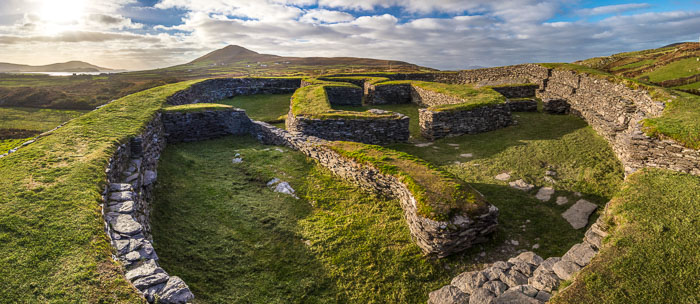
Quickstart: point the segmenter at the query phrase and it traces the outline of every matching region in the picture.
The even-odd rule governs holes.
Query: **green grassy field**
[[[18,139],[0,139],[0,154],[3,154],[27,141],[31,139],[32,138],[20,138]]]
[[[39,131],[41,132],[50,130],[64,122],[82,115],[89,111],[67,110],[39,109],[35,108],[12,107],[0,107],[0,129],[17,129]]]

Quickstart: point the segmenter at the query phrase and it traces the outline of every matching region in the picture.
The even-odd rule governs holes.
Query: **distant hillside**
[[[0,63],[0,72],[91,72],[114,71],[111,69],[105,68],[80,61],[70,61],[68,62],[37,66],[7,63]]]
[[[660,48],[640,51],[615,54],[610,56],[600,57],[579,61],[574,63],[605,71],[624,77],[636,79],[640,81],[666,87],[685,90],[700,90],[700,43],[693,42],[671,44]]]
[[[400,61],[349,57],[288,57],[266,54],[261,54],[237,45],[230,45],[226,47],[209,53],[184,65],[180,65],[162,70],[163,72],[184,71],[190,75],[197,75],[212,74],[265,76],[288,75],[304,75],[324,73],[356,72],[375,72],[382,71],[405,72],[434,71],[434,69],[424,67]]]

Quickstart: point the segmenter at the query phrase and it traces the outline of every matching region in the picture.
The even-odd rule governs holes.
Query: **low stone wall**
[[[535,97],[536,93],[540,86],[536,84],[531,85],[525,85],[503,86],[498,86],[492,87],[492,89],[508,98],[520,98]]]
[[[538,104],[536,100],[534,99],[526,99],[524,100],[507,100],[506,103],[511,112],[534,112],[538,111]]]
[[[466,102],[466,100],[448,95],[424,89],[420,87],[416,86],[411,86],[411,91],[412,102],[420,106],[426,107],[443,105],[452,104],[458,104]]]
[[[292,93],[301,86],[301,79],[277,78],[220,78],[207,80],[194,84],[190,87],[171,96],[167,99],[167,103],[173,105],[179,105],[197,103],[207,103],[242,95],[265,94],[279,94]]]
[[[425,254],[430,254],[439,257],[444,257],[468,248],[474,244],[487,241],[490,235],[497,227],[498,208],[490,204],[481,210],[481,213],[473,216],[463,215],[453,216],[449,221],[441,222],[425,218],[417,214],[416,199],[404,184],[394,177],[383,174],[376,169],[345,158],[336,152],[322,145],[325,141],[319,138],[306,136],[301,134],[288,132],[274,127],[266,123],[254,122],[252,133],[262,142],[267,144],[284,145],[297,150],[316,160],[336,174],[364,188],[399,200],[412,236],[415,241]]]
[[[579,271],[590,263],[591,259],[598,253],[602,245],[602,239],[608,235],[600,217],[586,232],[583,242],[575,245],[562,257],[551,257],[546,260],[531,252],[525,252],[507,261],[499,261],[480,271],[472,271],[463,273],[453,278],[450,284],[430,293],[428,304],[447,304],[528,303],[534,304],[547,302],[562,280],[569,280]]]
[[[428,109],[419,109],[421,135],[425,138],[433,140],[445,137],[466,134],[472,134],[490,131],[506,127],[514,123],[509,106],[505,104],[481,107],[470,110],[446,111],[432,111]]]
[[[405,141],[409,140],[409,117],[396,112],[393,118],[340,118],[336,119],[328,118],[319,119],[293,115],[292,111],[289,111],[286,123],[286,128],[291,131],[298,132],[328,140],[344,140],[360,142],[370,144],[386,144]],[[384,111],[376,110],[375,113],[391,113]]]
[[[156,169],[158,160],[165,145],[164,128],[159,114],[147,126],[141,135],[130,139],[127,143],[119,146],[106,168],[107,184],[104,193],[102,209],[105,222],[105,230],[116,253],[116,257],[125,267],[125,276],[144,296],[151,303],[157,299],[159,303],[187,303],[194,297],[186,284],[178,276],[170,276],[158,264],[158,257],[153,248],[149,218],[153,196],[153,185],[157,176]]]
[[[355,106],[362,106],[363,95],[363,91],[360,87],[356,88],[352,87],[332,86],[325,86],[324,88],[327,96],[330,103],[334,105]]]
[[[374,85],[367,83],[365,86],[365,91],[367,95],[365,101],[366,104],[371,105],[398,104],[406,104],[412,102],[411,88],[411,84],[398,84],[378,85]]]
[[[234,108],[229,110],[210,110],[198,112],[169,112],[163,113],[162,118],[165,131],[165,136],[168,142],[189,142],[210,139],[228,135],[241,134],[247,134],[251,125],[251,121],[244,110]]]

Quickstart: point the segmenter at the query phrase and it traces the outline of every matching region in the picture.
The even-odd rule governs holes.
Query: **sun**
[[[85,15],[87,0],[40,0],[37,13],[39,18],[44,23],[46,27],[44,31],[48,34],[54,34],[75,28],[79,23],[81,18]]]

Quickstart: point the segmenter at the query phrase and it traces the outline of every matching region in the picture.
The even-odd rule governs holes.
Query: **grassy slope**
[[[231,106],[215,103],[198,103],[194,104],[189,104],[173,106],[164,106],[162,110],[164,112],[171,112],[188,113],[208,111],[216,111],[231,110],[235,109]]]
[[[267,122],[275,122],[280,121],[280,117],[285,116],[289,110],[290,99],[292,94],[273,94],[269,95],[240,96],[216,102],[219,103],[230,105],[234,107],[245,109],[248,116],[252,119]]]
[[[12,149],[31,139],[32,138],[22,138],[18,139],[0,139],[0,154],[1,154],[5,153]]]
[[[101,189],[105,179],[104,169],[118,142],[138,133],[165,101],[165,97],[189,85],[185,83],[148,90],[125,98],[76,119],[54,133],[19,151],[0,160],[0,221],[0,298],[20,302],[141,302],[141,299],[124,279],[119,266],[111,258],[111,247],[106,237],[99,205]]]
[[[669,64],[659,67],[648,73],[641,75],[644,76],[649,76],[649,80],[653,82],[658,82],[690,76],[697,74],[700,74],[700,61],[697,60],[697,58],[687,58],[681,60],[675,61]]]
[[[615,223],[603,249],[587,268],[577,276],[573,284],[556,297],[553,303],[700,303],[700,229],[697,222],[700,217],[700,213],[697,204],[700,199],[700,177],[663,170],[647,169],[629,177],[620,193],[611,204],[608,220]]]
[[[88,111],[63,110],[41,109],[17,107],[0,107],[0,129],[18,129],[42,131],[47,131],[55,127],[64,122],[84,114]]]
[[[486,247],[499,246],[506,240],[517,240],[520,244],[518,248],[528,249],[536,243],[541,246],[535,252],[545,257],[564,254],[573,243],[580,242],[584,229],[576,231],[559,215],[578,199],[573,192],[582,192],[584,198],[602,206],[613,196],[622,179],[622,167],[605,141],[582,120],[572,116],[559,116],[536,113],[516,113],[518,125],[487,133],[442,139],[427,147],[420,147],[413,144],[396,144],[389,147],[415,155],[440,166],[469,183],[486,196],[487,200],[497,206],[501,212],[499,220],[501,227],[497,235],[498,241]],[[528,193],[510,188],[507,183],[495,180],[494,176],[503,172],[511,172],[512,180],[521,178],[537,186],[553,186],[556,192],[551,201],[544,203],[533,198],[537,188]],[[556,183],[552,184],[544,180],[547,169],[557,172]],[[567,205],[559,206],[554,203],[556,196],[565,196],[570,200]],[[473,157],[460,156],[469,152]],[[522,224],[527,226],[523,231]],[[502,255],[507,258],[509,253]]]

